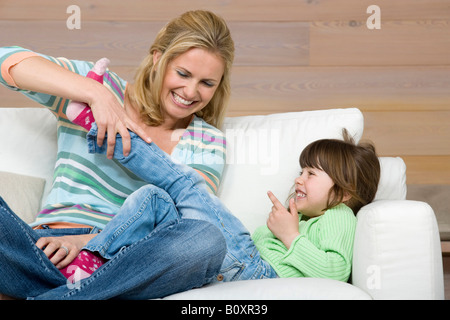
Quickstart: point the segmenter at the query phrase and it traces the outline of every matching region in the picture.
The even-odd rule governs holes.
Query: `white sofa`
[[[361,209],[358,216],[351,281],[347,283],[326,279],[299,278],[256,280],[214,284],[170,296],[165,299],[249,299],[253,300],[262,299],[444,299],[443,270],[439,233],[433,210],[426,203],[406,200],[406,166],[401,158],[381,157],[382,173],[379,190],[375,201]],[[219,193],[220,197],[233,213],[241,219],[251,232],[257,227],[265,223],[271,204],[266,195],[267,190],[271,190],[281,200],[286,198],[299,171],[298,158],[301,151],[309,142],[322,138],[339,138],[343,126],[357,139],[362,137],[364,122],[363,115],[357,108],[274,114],[266,116],[254,116],[227,118],[223,127],[228,145],[227,163]],[[53,115],[46,109],[15,109],[1,108],[0,116],[0,194],[23,219],[30,222],[52,184],[52,173],[56,155],[56,122]]]

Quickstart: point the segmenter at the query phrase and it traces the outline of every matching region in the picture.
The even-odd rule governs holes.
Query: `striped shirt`
[[[102,229],[113,218],[129,195],[146,183],[115,161],[109,160],[103,155],[92,154],[88,153],[86,138],[86,130],[70,122],[66,115],[66,108],[69,102],[64,98],[18,89],[8,71],[12,66],[29,57],[36,56],[41,56],[65,68],[81,75],[86,76],[89,70],[93,67],[93,63],[49,56],[35,53],[19,47],[0,47],[1,84],[12,90],[18,91],[46,107],[57,117],[58,149],[57,160],[55,165],[52,188],[35,222],[31,226],[55,223],[73,223],[98,227]],[[210,192],[216,193],[221,179],[226,157],[226,143],[224,134],[219,130],[195,115],[170,156],[177,162],[186,164],[199,172],[205,180]],[[104,84],[115,96],[123,106],[127,82],[108,70],[104,77]]]
[[[343,281],[347,281],[350,275],[352,263],[354,238],[356,227],[356,218],[351,209],[343,203],[326,211],[323,215],[309,219],[305,221],[300,221],[299,226],[300,235],[293,241],[289,249],[265,226],[259,227],[252,236],[262,258],[270,263],[280,277],[312,277],[333,279]]]

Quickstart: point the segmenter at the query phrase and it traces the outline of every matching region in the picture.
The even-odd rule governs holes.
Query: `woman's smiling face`
[[[188,117],[204,108],[211,100],[222,78],[224,71],[224,63],[221,57],[204,49],[196,48],[192,48],[172,60],[167,66],[161,93],[162,106],[164,115],[166,120],[177,121]],[[159,58],[160,54],[155,53],[154,57],[155,61]]]

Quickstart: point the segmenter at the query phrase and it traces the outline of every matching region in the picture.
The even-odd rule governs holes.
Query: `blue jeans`
[[[223,237],[217,228],[206,222],[197,220],[172,219],[166,223],[161,223],[151,232],[137,242],[123,247],[115,256],[96,271],[91,277],[81,280],[78,286],[69,286],[68,281],[35,244],[40,237],[84,234],[89,233],[91,229],[52,229],[34,230],[14,214],[0,196],[0,293],[20,299],[108,299],[112,298],[127,299],[146,299],[163,297],[178,292],[201,286],[212,281],[218,273],[226,251],[226,245]]]
[[[122,248],[133,244],[144,238],[158,226],[175,221],[180,219],[178,212],[170,196],[163,190],[155,186],[149,184],[132,193],[126,200],[118,214],[108,223],[104,229],[83,248],[93,252],[97,252],[103,257],[107,259],[112,259]]]
[[[220,199],[208,192],[204,179],[193,169],[183,164],[176,163],[153,143],[148,144],[131,131],[131,153],[127,157],[123,157],[122,138],[117,134],[114,158],[140,178],[152,185],[136,196],[136,203],[145,204],[141,206],[139,210],[121,211],[106,227],[100,234],[88,243],[88,248],[110,256],[114,255],[120,248],[122,243],[128,244],[137,241],[145,234],[145,230],[153,230],[156,221],[170,220],[176,218],[201,220],[209,222],[218,228],[225,238],[227,246],[227,252],[220,271],[221,279],[228,281],[269,278],[277,277],[276,272],[266,261],[262,260],[258,251],[252,240],[249,232],[243,225],[222,203]],[[106,154],[106,144],[101,147],[96,144],[97,127],[94,125],[88,135],[89,152]],[[148,205],[149,198],[158,203],[170,202],[171,210],[165,209],[161,211],[152,209]],[[154,217],[142,218],[146,214],[135,213],[146,211]],[[138,228],[142,232],[135,232]],[[150,190],[150,194],[145,193]]]

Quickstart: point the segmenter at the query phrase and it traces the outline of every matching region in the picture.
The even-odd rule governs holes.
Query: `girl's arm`
[[[304,229],[309,229],[308,236],[304,234],[299,235],[291,244],[289,250],[285,247],[281,240],[273,238],[254,235],[255,243],[263,259],[269,262],[274,268],[280,277],[314,277],[336,279],[336,280],[347,281],[350,274],[352,261],[354,233],[356,226],[356,219],[351,210],[343,204],[327,211],[324,216],[314,222],[315,225]],[[265,226],[255,231],[260,234],[265,227],[267,233],[269,229]]]

